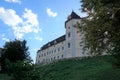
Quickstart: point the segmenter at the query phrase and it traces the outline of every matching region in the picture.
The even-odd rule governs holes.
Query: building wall
[[[82,34],[78,28],[75,28],[74,34],[74,38],[75,48],[76,54],[75,52],[75,57],[79,57],[83,56],[82,53],[82,45],[81,47],[82,43],[81,44],[82,40]],[[77,21],[75,18],[74,22],[76,25],[77,22],[81,23],[81,20],[77,19]]]
[[[66,58],[70,58],[74,57],[75,50],[74,39],[74,29],[75,31],[74,26],[73,20],[71,20],[67,22],[65,28],[66,26],[66,46],[65,44],[66,48]]]
[[[79,57],[88,56],[85,46],[85,42],[84,33],[83,31],[79,32],[81,31],[77,28],[75,26],[77,22],[81,23],[81,19],[73,19],[69,21],[66,23],[66,58]],[[70,48],[68,48],[68,43],[70,43]]]
[[[65,41],[58,43],[46,49],[42,50],[37,53],[37,57],[36,62],[37,64],[42,63],[42,64],[47,63],[49,63],[55,60],[57,60],[65,58]]]

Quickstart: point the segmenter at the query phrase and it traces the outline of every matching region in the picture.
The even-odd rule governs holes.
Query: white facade
[[[36,58],[36,64],[42,64],[49,63],[53,61],[58,60],[65,58],[69,58],[80,57],[88,56],[88,52],[86,48],[85,49],[84,34],[83,30],[81,33],[78,28],[75,27],[75,26],[77,22],[81,23],[81,18],[74,12],[72,12],[68,17],[67,21],[65,22],[66,34],[46,44],[42,47],[40,48],[42,49],[38,50]]]

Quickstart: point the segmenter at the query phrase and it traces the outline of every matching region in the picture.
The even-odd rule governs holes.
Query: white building
[[[53,61],[62,59],[67,58],[82,57],[88,56],[87,49],[85,47],[84,32],[82,31],[80,32],[78,28],[75,27],[75,26],[78,21],[81,25],[81,17],[76,14],[76,13],[72,11],[72,13],[70,14],[65,22],[65,25],[66,31],[65,35],[62,36],[50,42],[49,42],[41,47],[40,50],[38,50],[36,58],[36,64],[42,64],[49,63]]]

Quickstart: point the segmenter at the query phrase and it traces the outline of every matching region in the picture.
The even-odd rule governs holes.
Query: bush
[[[37,74],[39,74],[36,69],[34,64],[27,62],[19,61],[15,63],[11,63],[9,62],[7,66],[7,73],[11,76],[14,78],[11,80],[38,80],[39,79],[39,75]]]

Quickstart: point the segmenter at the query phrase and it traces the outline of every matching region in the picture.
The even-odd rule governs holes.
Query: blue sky
[[[35,61],[36,55],[37,50],[41,48],[40,47],[48,42],[57,38],[65,34],[65,32],[64,23],[67,18],[67,17],[72,11],[73,10],[79,15],[82,17],[85,16],[84,14],[80,12],[80,0],[0,0],[0,48],[1,46],[2,48],[6,41],[7,42],[11,41],[15,39],[25,40],[27,41],[27,45],[29,48],[31,58]]]

